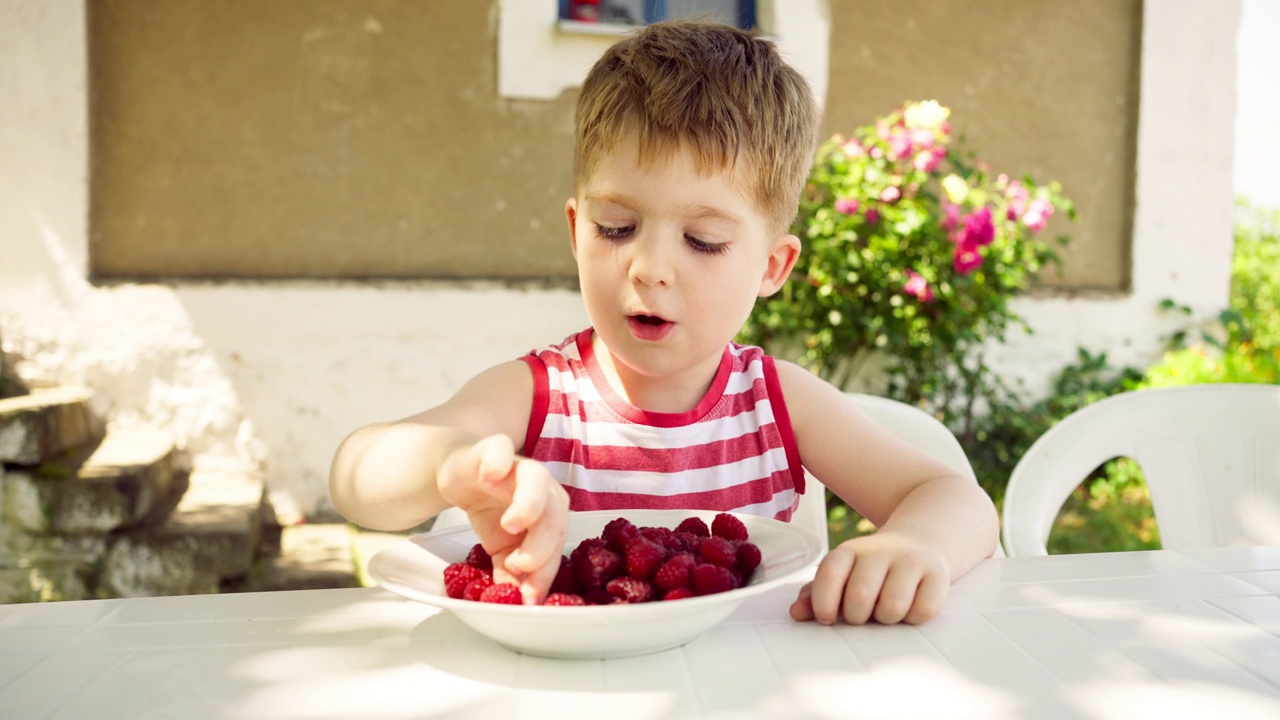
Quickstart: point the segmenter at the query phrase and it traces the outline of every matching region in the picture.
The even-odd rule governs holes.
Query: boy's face
[[[683,149],[642,164],[634,134],[602,156],[566,208],[586,311],[599,337],[609,347],[613,360],[646,377],[715,371],[726,343],[734,337],[749,315],[757,297],[772,294],[782,285],[795,263],[800,245],[794,236],[776,234],[745,191],[744,167],[700,174],[690,153]]]

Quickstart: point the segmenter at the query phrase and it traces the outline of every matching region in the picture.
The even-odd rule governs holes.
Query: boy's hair
[[[683,146],[692,152],[700,172],[728,169],[740,160],[746,162],[748,188],[777,232],[785,232],[795,216],[800,195],[810,170],[817,139],[818,115],[812,92],[803,77],[783,61],[773,44],[753,33],[722,24],[685,21],[665,21],[647,26],[609,48],[586,75],[576,107],[574,186],[580,189],[602,153],[610,151],[627,133],[637,132],[642,163]]]

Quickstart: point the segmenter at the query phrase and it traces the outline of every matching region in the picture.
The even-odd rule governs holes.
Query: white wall
[[[1280,209],[1280,121],[1280,45],[1274,36],[1280,28],[1280,4],[1274,0],[1243,0],[1237,48],[1239,63],[1237,90],[1234,185],[1236,194],[1245,196],[1255,205]]]
[[[81,2],[0,1],[0,225],[0,335],[6,351],[19,357],[21,377],[37,383],[87,383],[97,390],[99,406],[118,425],[152,425],[169,429],[192,454],[263,467],[278,499],[291,498],[306,512],[327,506],[327,465],[340,438],[360,424],[401,416],[441,401],[474,372],[582,328],[587,321],[574,292],[511,289],[489,284],[252,283],[94,286],[87,282],[87,141],[84,15]],[[1037,389],[1083,345],[1122,362],[1146,362],[1157,354],[1161,336],[1173,327],[1154,314],[1157,301],[1170,296],[1208,317],[1225,305],[1230,257],[1234,47],[1240,0],[1164,0],[1145,7],[1132,294],[1121,297],[1029,299],[1018,304],[1038,332],[995,350],[996,364]]]

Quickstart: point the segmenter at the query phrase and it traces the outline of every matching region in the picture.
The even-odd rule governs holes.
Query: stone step
[[[262,560],[242,590],[248,591],[267,591],[346,588],[360,586],[352,551],[353,539],[352,527],[342,523],[319,524],[301,524],[283,528],[279,556]]]
[[[32,391],[28,394],[0,399],[0,463],[33,466],[78,447],[95,441],[103,435],[104,428],[100,420],[94,416],[89,407],[92,391],[86,388],[74,387],[59,387]]]
[[[138,431],[113,431],[97,445],[89,445],[43,462],[35,467],[0,470],[0,517],[9,525],[27,533],[101,534],[124,528],[157,523],[176,503],[185,487],[185,476],[176,466],[173,438],[161,433]]]
[[[271,511],[265,500],[265,486],[261,477],[253,473],[230,470],[206,470],[197,466],[191,475],[189,488],[165,523],[159,526],[124,532],[115,537],[104,560],[97,593],[103,597],[128,597],[216,593],[242,582],[250,572],[263,546],[263,525],[272,526],[274,518],[265,518]]]
[[[75,536],[35,535],[18,531],[0,521],[0,604],[6,603],[90,599],[94,597],[97,572],[108,545],[106,536],[80,535]]]

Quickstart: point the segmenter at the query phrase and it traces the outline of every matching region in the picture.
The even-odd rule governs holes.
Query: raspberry
[[[679,549],[691,552],[697,554],[702,544],[708,538],[685,531],[681,531],[677,533],[672,533],[674,537],[679,544]]]
[[[484,590],[493,585],[492,578],[486,575],[468,584],[462,594],[461,599],[473,601],[478,601]]]
[[[606,590],[612,595],[629,604],[647,602],[652,597],[652,586],[647,582],[630,577],[618,577],[609,581],[606,586]]]
[[[687,587],[678,587],[668,591],[662,598],[663,601],[675,600],[695,597],[693,590]]]
[[[511,583],[498,583],[490,586],[483,591],[479,597],[479,602],[500,604],[519,605],[523,604],[523,598],[517,586]]]
[[[461,599],[465,590],[470,583],[480,578],[489,577],[488,573],[476,567],[463,563],[453,563],[446,567],[443,574],[446,592],[450,598]]]
[[[596,588],[583,592],[582,597],[587,605],[603,605],[618,604],[623,601],[602,588]]]
[[[691,587],[693,569],[696,563],[693,554],[683,552],[675,555],[660,566],[654,576],[654,585],[661,590],[667,591],[677,588],[686,588]]]
[[[737,547],[736,566],[737,571],[741,573],[745,581],[749,579],[755,570],[760,565],[762,558],[762,554],[758,546],[749,542],[743,542]]]
[[[734,568],[737,563],[737,549],[726,539],[717,536],[706,539],[700,546],[699,555],[704,561],[727,568]]]
[[[492,558],[482,545],[477,543],[471,548],[465,561],[466,564],[488,571],[492,572]]]
[[[606,542],[602,539],[597,537],[582,540],[571,552],[569,556],[571,564],[576,566],[587,553],[594,548],[606,548]]]
[[[711,536],[711,532],[705,522],[701,518],[695,517],[690,517],[680,522],[675,529],[676,532],[688,532],[696,536],[704,538]]]
[[[548,592],[552,593],[575,594],[576,590],[571,561],[568,557],[563,555],[555,577]]]
[[[626,572],[630,577],[648,581],[665,558],[665,549],[648,539],[641,538],[632,542],[627,550],[625,558]]]
[[[697,595],[708,595],[732,590],[737,587],[737,581],[733,572],[726,568],[715,564],[706,563],[697,566],[693,571],[693,592]]]
[[[606,547],[618,554],[623,554],[632,541],[640,536],[639,529],[632,523],[624,518],[619,517],[606,524],[600,537],[606,542]]]
[[[719,513],[714,517],[711,528],[711,534],[716,537],[720,537],[732,541],[748,541],[748,531],[740,519],[727,513]]]
[[[623,559],[616,553],[603,547],[591,547],[582,556],[572,559],[574,577],[580,589],[598,589],[620,573]]]
[[[663,547],[667,557],[674,553],[687,549],[685,544],[672,530],[665,528],[653,528],[641,528],[641,535]]]
[[[570,593],[557,593],[550,593],[546,598],[543,604],[549,606],[582,606],[586,604],[585,600],[579,595]]]

